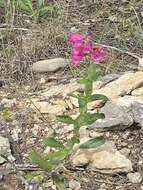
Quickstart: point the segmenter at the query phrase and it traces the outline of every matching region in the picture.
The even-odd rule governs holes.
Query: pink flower
[[[106,56],[106,52],[105,51],[102,47],[96,47],[98,48],[94,48],[91,54],[91,58],[98,64],[104,60]]]
[[[86,42],[84,45],[83,49],[83,53],[86,55],[91,53],[93,49],[93,46],[92,41],[88,41],[90,42]]]
[[[83,59],[85,55],[84,54],[83,49],[84,51],[84,45],[83,47],[82,43],[76,43],[73,47],[71,56],[72,58],[72,63],[77,66],[78,66]]]
[[[70,33],[69,35],[69,39],[68,37],[70,43],[72,44],[80,42],[84,42],[85,38],[85,36],[80,34],[78,34]]]
[[[106,55],[106,53],[102,47],[93,48],[93,42],[89,39],[87,39],[84,35],[71,33],[69,36],[69,42],[71,43],[72,47],[71,60],[73,65],[78,66],[79,66],[81,61],[83,61],[86,56],[90,57],[96,64],[98,64],[103,61]]]

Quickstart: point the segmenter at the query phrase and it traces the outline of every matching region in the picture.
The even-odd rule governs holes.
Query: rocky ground
[[[104,136],[107,142],[99,148],[85,151],[79,150],[67,161],[67,168],[71,176],[69,185],[69,189],[87,189],[110,190],[115,189],[126,190],[143,189],[143,153],[142,149],[143,131],[143,121],[142,117],[143,109],[142,104],[143,100],[142,87],[143,80],[142,78],[143,74],[142,70],[137,72],[128,72],[121,75],[109,75],[94,83],[94,92],[106,94],[111,100],[100,109],[106,116],[105,120],[97,121],[93,126],[84,126],[80,132],[82,142],[90,138],[100,136]],[[51,135],[55,129],[60,138],[65,141],[71,132],[71,128],[56,121],[55,115],[65,113],[75,116],[78,111],[77,103],[75,99],[68,96],[68,94],[82,89],[75,79],[64,77],[62,73],[66,71],[57,71],[54,75],[48,77],[44,74],[40,74],[35,86],[26,85],[22,87],[15,86],[15,83],[10,86],[4,85],[1,89],[0,93],[1,101],[1,110],[8,109],[11,115],[9,120],[5,122],[1,116],[0,123],[1,130],[0,135],[0,141],[1,145],[0,153],[6,157],[0,157],[1,190],[21,190],[25,188],[25,181],[32,182],[24,176],[32,170],[38,170],[32,166],[28,156],[30,151],[33,146],[40,151],[45,149],[41,143],[42,138]],[[47,180],[40,183],[41,189],[55,189],[51,182]],[[99,108],[101,102],[96,101],[89,105],[88,109],[94,111]],[[31,185],[33,190],[39,184],[35,181]],[[49,148],[44,151],[48,152]],[[3,160],[8,159],[9,161]]]

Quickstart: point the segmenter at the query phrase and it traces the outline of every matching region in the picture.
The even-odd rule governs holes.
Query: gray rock
[[[0,118],[0,130],[5,127],[6,127],[6,122],[1,116]]]
[[[138,172],[134,172],[136,173],[129,173],[128,172],[127,177],[131,183],[138,184],[136,183],[141,183],[143,179],[143,176]]]
[[[130,127],[133,123],[133,117],[132,113],[130,109],[125,107],[119,106],[114,103],[110,101],[108,101],[102,109],[101,107],[101,112],[105,114],[105,119],[99,119],[97,121],[88,127],[98,131],[102,131],[118,129],[124,129]]]
[[[56,58],[54,59],[49,59],[40,61],[33,63],[33,64],[32,68],[34,72],[42,73],[47,72],[54,72],[61,68],[62,68],[66,67],[69,63],[69,60],[68,59],[60,58]]]
[[[109,75],[105,75],[104,78],[103,76],[101,80],[104,84],[105,85],[117,79],[122,75],[120,74],[107,74]]]
[[[132,109],[134,120],[134,122],[138,124],[142,127],[143,127],[143,104],[138,102],[134,102],[132,105]]]
[[[8,139],[1,136],[0,137],[0,155],[4,155],[6,157],[10,160],[13,161],[15,160],[13,156],[11,155],[11,151],[9,141]],[[6,160],[1,156],[0,157],[0,164],[4,163]]]

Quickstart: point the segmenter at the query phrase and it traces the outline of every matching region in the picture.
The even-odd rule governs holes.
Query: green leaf
[[[96,148],[104,144],[105,143],[105,139],[102,137],[96,137],[96,138],[88,140],[88,141],[80,145],[81,150],[82,149],[85,149]]]
[[[42,7],[40,10],[40,16],[42,16],[47,15],[52,16],[52,15],[54,11],[54,7],[52,6],[44,6],[46,7]]]
[[[51,163],[45,160],[44,159],[41,155],[42,154],[40,154],[35,150],[33,150],[30,154],[30,158],[34,164],[38,165],[41,169],[45,171],[50,172],[52,171],[53,167]]]
[[[105,95],[99,94],[95,94],[90,97],[90,101],[103,100],[104,104],[105,103],[109,100]]]
[[[48,137],[44,139],[43,142],[44,144],[50,147],[55,148],[61,149],[65,148],[63,144],[61,144],[63,143],[57,140],[53,137]]]
[[[33,11],[32,0],[18,0],[16,3],[16,5],[19,9],[33,13]]]
[[[34,178],[34,182],[35,181],[40,184],[44,181],[44,174],[45,176],[44,171],[30,171],[32,172],[28,172],[26,175],[26,179],[29,179],[27,180],[32,181]]]
[[[73,138],[72,136],[72,138],[68,140],[66,147],[67,148],[70,150],[72,150],[74,145],[79,143],[80,142],[79,138],[78,138],[74,136]]]
[[[65,180],[63,176],[57,174],[53,174],[52,177],[54,185],[56,185],[56,189],[59,190],[66,190]]]
[[[58,121],[62,122],[63,123],[70,124],[74,124],[75,121],[69,116],[67,115],[61,115],[57,116]]]
[[[93,123],[98,119],[104,119],[105,117],[106,116],[102,113],[100,113],[96,112],[98,113],[93,113],[93,114],[88,112],[88,113],[78,116],[76,120],[77,124],[77,126],[87,125],[91,125]]]
[[[83,114],[87,112],[87,99],[83,94],[79,94],[81,95],[78,95],[78,101],[80,114]]]
[[[12,114],[10,110],[9,109],[5,109],[2,111],[0,111],[0,116],[4,117],[5,120],[9,121],[10,119]]]
[[[51,152],[47,154],[44,158],[45,160],[49,160],[54,163],[57,162],[58,162],[66,158],[66,157],[69,153],[69,152],[65,147],[65,149],[57,151],[58,152]]]
[[[36,2],[37,6],[37,9],[42,9],[40,8],[44,7],[44,0],[37,0],[37,4]]]

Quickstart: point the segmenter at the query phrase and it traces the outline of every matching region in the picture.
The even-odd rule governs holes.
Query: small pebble
[[[128,157],[131,151],[129,150],[131,149],[126,148],[122,148],[120,151],[120,153],[127,157]]]
[[[73,190],[80,190],[81,188],[81,187],[80,183],[75,180],[71,180],[69,183],[69,188]]]
[[[136,173],[129,173],[127,174],[127,178],[128,178],[130,182],[134,184],[141,183],[142,179],[143,181],[143,176],[138,172],[134,172]]]

